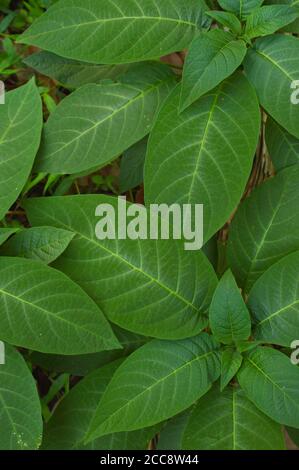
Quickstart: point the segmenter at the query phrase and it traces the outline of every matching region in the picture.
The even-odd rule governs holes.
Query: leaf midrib
[[[283,396],[288,398],[291,402],[295,404],[298,409],[299,409],[299,405],[298,404],[290,395],[286,393],[284,389],[280,387],[277,383],[273,381],[271,377],[260,367],[253,361],[248,357],[244,360],[246,360],[251,363],[251,365],[257,369],[266,379],[269,382],[283,394]]]
[[[267,60],[273,65],[276,67],[291,81],[295,80],[295,76],[294,79],[288,72],[288,71],[283,68],[279,63],[274,60],[269,56],[263,52],[262,52],[259,50],[255,49],[255,52],[262,57]]]
[[[140,273],[149,279],[153,282],[157,284],[163,289],[164,289],[194,310],[195,312],[200,313],[200,309],[198,308],[189,301],[173,290],[152,276],[148,273],[142,270],[138,267],[129,262],[126,258],[124,258],[100,244],[99,242],[87,236],[70,226],[58,220],[59,225],[62,226],[68,230],[75,232],[80,237],[102,249],[111,255],[122,261],[124,263],[128,265],[131,269]],[[55,218],[50,216],[54,222],[58,223]]]
[[[134,21],[139,20],[146,21],[144,20],[170,22],[172,23],[181,24],[193,27],[199,30],[198,24],[190,21],[172,18],[163,17],[147,16],[124,16],[122,17],[116,17],[112,18],[100,19],[88,22],[81,23],[77,23],[66,26],[62,26],[58,28],[41,32],[37,34],[26,34],[22,37],[16,42],[23,42],[25,43],[29,40],[53,33],[73,28],[77,29],[81,27],[107,23],[111,22],[132,20]]]
[[[262,320],[258,323],[257,322],[257,326],[259,326],[268,321],[270,321],[274,318],[279,315],[286,310],[296,305],[299,305],[299,299],[296,299],[295,301],[274,312],[270,315]]]
[[[88,329],[81,325],[73,323],[63,317],[61,317],[55,314],[55,313],[45,309],[31,302],[24,299],[20,296],[17,296],[1,288],[0,289],[0,294],[10,297],[17,301],[25,304],[30,306],[31,308],[39,310],[46,314],[47,316],[51,316],[55,318],[57,321],[61,321],[69,325],[74,328],[85,331],[99,339],[95,332]],[[103,341],[106,341],[102,338],[99,338]]]
[[[171,76],[157,82],[144,90],[135,90],[140,92],[132,99],[128,99],[125,103],[103,119],[95,122],[96,123],[81,133],[73,139],[66,143],[61,147],[60,147],[55,151],[51,153],[47,154],[47,159],[52,158],[55,154],[60,153],[66,148],[70,146],[75,142],[82,139],[87,134],[88,134],[96,129],[107,121],[111,120],[116,115],[121,112],[125,110],[134,103],[139,100],[144,100],[147,95],[151,93],[156,89],[157,89],[164,84],[174,80],[174,77]],[[135,89],[128,84],[123,84],[126,88]],[[95,85],[98,87],[100,85]]]
[[[100,427],[105,423],[111,419],[114,415],[119,413],[120,411],[128,406],[128,404],[132,405],[132,403],[146,393],[149,393],[149,391],[159,385],[160,383],[165,381],[179,373],[186,367],[191,366],[193,362],[199,361],[205,359],[209,356],[217,353],[217,350],[215,349],[194,358],[185,363],[181,366],[176,369],[172,370],[168,375],[164,376],[158,380],[138,394],[133,397],[129,402],[127,402],[119,408],[113,413],[108,416],[103,422],[102,420]],[[92,431],[87,433],[87,441],[92,435]],[[106,396],[106,392],[105,392],[102,399]],[[92,422],[91,427],[92,429]]]

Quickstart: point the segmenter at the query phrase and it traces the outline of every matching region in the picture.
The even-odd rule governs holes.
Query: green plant
[[[298,444],[299,414],[299,368],[290,358],[299,335],[299,20],[299,1],[221,0],[207,4],[202,0],[59,0],[40,16],[40,8],[50,6],[43,2],[29,2],[37,18],[16,42],[43,49],[24,59],[25,64],[36,71],[36,77],[6,94],[6,102],[0,108],[0,339],[5,342],[6,362],[0,366],[0,449],[146,449],[153,438],[159,433],[158,448],[191,449],[285,449],[283,426],[289,427],[289,433]],[[126,194],[131,202],[144,202],[143,216],[152,204],[204,204],[203,238],[205,245],[201,251],[187,251],[181,239],[98,239],[95,232],[97,205],[108,204],[118,212],[118,198],[111,194]],[[40,401],[35,384],[37,366],[47,372],[52,386]],[[168,54],[189,49],[182,71]],[[50,84],[39,89],[36,84],[45,75],[51,78]],[[41,94],[50,115],[44,127]],[[51,96],[53,83],[57,86],[58,106]],[[85,376],[73,388],[72,376]]]

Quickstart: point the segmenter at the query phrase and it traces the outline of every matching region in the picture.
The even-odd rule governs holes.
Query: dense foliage
[[[299,445],[299,369],[294,350],[299,344],[299,0],[221,0],[32,0],[25,2],[0,0],[1,28],[0,74],[6,88],[5,103],[0,106],[0,338],[5,347],[5,363],[0,365],[0,449],[200,449],[285,449],[285,429]],[[99,239],[95,232],[97,205],[109,204],[118,211],[118,195],[127,195],[128,207],[137,202],[147,211],[151,204],[204,204],[203,250],[185,251],[182,239]]]

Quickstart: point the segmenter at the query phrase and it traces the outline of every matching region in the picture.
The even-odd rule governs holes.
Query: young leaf
[[[234,377],[240,368],[243,360],[241,353],[237,351],[233,348],[228,348],[223,351],[221,357],[221,378],[220,389],[222,392]]]
[[[16,228],[0,228],[0,245],[1,245],[7,241],[11,235],[12,235],[17,232],[18,229]]]
[[[42,446],[42,450],[131,450],[146,449],[149,441],[155,435],[155,429],[152,428],[130,433],[125,432],[109,435],[95,440],[86,445],[83,444],[84,436],[87,431],[98,404],[109,383],[115,372],[121,363],[121,361],[116,361],[91,373],[75,386],[62,401],[57,408],[49,422],[45,427],[44,437]]]
[[[218,386],[214,386],[210,392],[198,402],[194,409],[186,428],[183,441],[183,448],[187,450],[281,450],[285,449],[284,438],[281,427],[258,410],[246,397],[243,391],[235,387],[228,387],[223,393],[219,392]]]
[[[143,335],[171,339],[185,338],[199,333],[207,324],[206,314],[212,295],[217,284],[217,278],[211,265],[201,251],[186,251],[181,240],[144,240],[118,239],[117,234],[115,240],[100,240],[96,237],[95,228],[100,219],[94,215],[99,204],[111,204],[118,219],[118,202],[116,198],[99,195],[56,197],[27,200],[26,205],[27,212],[32,225],[51,225],[73,231],[77,234],[61,257],[55,262],[55,266],[67,274],[85,290],[96,302],[112,322],[124,328]],[[140,206],[140,210],[146,215],[146,209]],[[113,214],[110,219],[113,225]]]
[[[41,366],[44,369],[51,372],[59,372],[68,373],[77,376],[84,376],[95,370],[121,358],[126,357],[134,351],[149,341],[149,338],[132,333],[113,325],[113,330],[123,349],[115,349],[108,351],[102,351],[98,353],[68,356],[64,355],[46,354],[35,352],[31,352],[30,356],[30,360],[33,364]]]
[[[1,432],[0,439],[0,450],[34,450],[38,449],[41,443],[43,426],[42,421],[40,403],[35,382],[21,354],[15,350],[12,346],[5,345],[5,364],[0,364],[0,400],[1,404],[0,423]]]
[[[251,196],[244,201],[239,208],[231,226],[228,247],[228,256],[229,264],[239,284],[249,291],[256,280],[274,263],[289,253],[299,249],[299,189],[298,185],[299,177],[299,164],[281,171],[277,176],[265,182],[252,192]]]
[[[247,52],[246,46],[244,40],[236,40],[232,34],[219,29],[205,32],[196,37],[192,43],[188,54],[184,68],[181,92],[180,109],[184,110],[203,95],[214,88],[220,83],[234,72],[241,64]]]
[[[196,337],[175,342],[169,341],[153,340],[137,350],[119,367],[108,386],[100,402],[90,426],[87,436],[87,442],[113,432],[135,430],[154,425],[179,413],[191,406],[195,401],[207,392],[220,373],[220,364],[218,346],[211,336],[203,333]]]
[[[283,258],[267,270],[258,280],[254,285],[250,293],[248,304],[255,319],[256,323],[254,335],[256,339],[264,342],[277,344],[289,347],[294,340],[299,339],[299,286],[298,282],[299,276],[299,252],[297,251]]]
[[[138,186],[143,182],[144,166],[148,140],[145,138],[140,141],[124,152],[121,162],[120,167],[120,189],[121,193],[123,193]]]
[[[242,25],[240,21],[237,17],[237,16],[233,14],[228,12],[218,11],[209,11],[205,13],[211,17],[219,23],[230,29],[232,32],[238,35],[241,35],[242,29]]]
[[[292,365],[290,358],[275,349],[258,347],[258,348],[246,355],[243,361],[243,364],[238,374],[238,379],[248,398],[264,413],[278,423],[296,427],[299,427],[299,390],[298,386],[299,380],[299,368]]]
[[[35,228],[31,228],[20,231],[9,240],[0,250],[0,254],[7,256],[14,256],[40,260],[47,264],[49,264],[59,257],[66,248],[74,236],[75,234],[72,232],[52,227],[37,227]]]
[[[238,14],[240,18],[241,18],[249,14],[256,9],[261,6],[264,0],[218,0],[218,2],[223,9],[225,10],[235,12],[233,13]]]
[[[63,274],[49,267],[38,261],[18,258],[0,257],[0,339],[15,345],[43,352],[65,354],[81,354],[116,348],[120,346],[108,323],[100,310],[81,288],[74,283]]]
[[[0,164],[1,168],[0,175],[0,220],[3,218],[8,210],[18,197],[30,173],[39,145],[42,126],[42,105],[38,90],[33,79],[25,85],[7,93],[6,96],[6,103],[0,106]]]
[[[285,5],[273,5],[262,7],[251,14],[248,18],[246,24],[245,32],[245,36],[250,39],[260,36],[264,36],[272,34],[276,31],[293,22],[299,15],[299,11],[295,8]]]
[[[175,78],[169,67],[163,64],[150,63],[145,65],[136,67],[122,77],[122,83],[94,84],[87,85],[77,90],[63,100],[51,114],[45,127],[36,167],[36,171],[63,174],[71,174],[95,167],[103,166],[119,156],[122,152],[148,134],[151,129],[154,117],[161,103],[175,84]]]
[[[68,88],[78,88],[81,86],[92,83],[98,83],[103,80],[110,79],[115,80],[128,71],[133,66],[129,64],[111,65],[99,65],[82,62],[64,58],[50,52],[44,51],[40,51],[25,58],[23,61],[26,65],[36,70],[42,74],[50,77],[58,81]]]
[[[268,149],[270,156],[276,170],[278,171],[291,165],[299,163],[299,139],[290,134],[273,120],[269,117],[266,124],[266,134],[265,136]]]
[[[190,204],[200,203],[204,204],[204,240],[207,241],[227,220],[238,203],[246,185],[251,169],[260,129],[260,111],[254,91],[242,74],[236,73],[217,88],[201,98],[182,113],[178,114],[178,108],[180,100],[180,86],[176,88],[165,101],[159,114],[149,140],[145,169],[145,203]]]
[[[100,64],[117,64],[152,59],[186,48],[200,29],[204,12],[207,8],[203,0],[163,0],[162,4],[154,0],[94,0],[88,3],[88,8],[82,8],[82,0],[61,0],[48,9],[20,38],[19,42],[36,46],[64,57]]]
[[[244,63],[246,75],[256,89],[259,97],[260,103],[271,116],[290,133],[299,138],[299,106],[294,103],[293,94],[297,92],[293,85],[298,80],[299,72],[299,39],[293,36],[277,35],[267,37],[259,39],[255,42],[254,47],[249,50]]]
[[[240,341],[249,339],[251,329],[251,325],[250,316],[239,289],[230,270],[228,270],[223,276],[216,289],[209,310],[210,325],[213,333],[217,340],[225,344],[236,344]]]

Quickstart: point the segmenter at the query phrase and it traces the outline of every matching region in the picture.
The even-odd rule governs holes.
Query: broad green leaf
[[[207,8],[203,0],[165,0],[161,3],[156,0],[89,0],[87,7],[83,8],[82,0],[61,0],[50,8],[20,37],[19,42],[36,46],[55,53],[63,57],[100,64],[118,64],[156,58],[186,48],[201,27],[204,12]]]
[[[205,32],[196,37],[192,43],[185,62],[181,92],[180,109],[184,110],[203,95],[214,88],[220,83],[234,72],[241,64],[247,52],[245,42],[241,40],[236,40],[232,34],[219,29]]]
[[[166,425],[162,429],[159,434],[159,438],[157,448],[159,450],[182,450],[182,439],[184,431],[188,422],[192,407],[191,408],[181,413],[168,421]]]
[[[221,279],[216,289],[210,306],[209,313],[210,325],[213,333],[217,340],[225,344],[237,343],[243,340],[247,340],[249,338],[251,330],[251,325],[250,316],[240,291],[230,270],[228,270]]]
[[[73,174],[90,168],[103,166],[119,156],[122,152],[148,134],[151,129],[154,117],[162,101],[173,87],[175,83],[175,78],[169,67],[164,64],[149,63],[143,66],[138,65],[124,76],[121,83],[90,84],[80,88],[64,99],[50,116],[45,126],[36,168],[37,172],[62,173]]]
[[[44,369],[51,372],[59,372],[68,373],[77,376],[84,376],[105,365],[123,357],[126,357],[142,345],[149,341],[149,338],[132,333],[115,326],[114,325],[113,330],[123,349],[114,349],[110,351],[103,351],[98,353],[79,355],[68,356],[64,355],[46,354],[35,352],[30,353],[30,360],[33,364],[41,366]]]
[[[16,233],[18,229],[16,228],[0,228],[0,245],[1,245],[7,241],[10,236]]]
[[[295,6],[295,7],[299,8],[299,5],[298,0],[265,0],[264,4],[279,4],[279,5],[283,4],[291,6]],[[299,19],[298,19],[291,24],[283,28],[283,31],[295,33],[299,33]]]
[[[167,203],[194,204],[202,203],[204,207],[204,240],[206,241],[224,225],[239,202],[247,182],[251,169],[260,127],[260,111],[254,91],[244,76],[238,73],[207,94],[202,97],[183,112],[178,114],[181,87],[177,87],[166,100],[159,114],[149,140],[145,169],[145,195],[146,203]]]
[[[221,357],[221,370],[220,389],[222,392],[234,377],[240,368],[243,360],[243,358],[240,352],[235,350],[232,348],[228,348],[223,351]]]
[[[101,398],[115,372],[121,363],[121,361],[116,361],[91,373],[75,386],[62,401],[56,409],[51,419],[45,427],[42,450],[145,450],[150,440],[155,434],[155,428],[145,429],[130,433],[126,432],[109,435],[95,440],[86,445],[83,444],[83,440]]]
[[[121,161],[120,168],[120,191],[123,193],[138,186],[143,182],[144,166],[145,159],[147,147],[147,138],[144,138],[131,147],[125,151]]]
[[[11,238],[0,250],[0,255],[21,257],[40,260],[48,264],[52,262],[61,255],[61,254],[67,247],[74,236],[73,232],[68,231],[51,227],[37,227],[35,228],[31,228],[20,231]]]
[[[183,449],[190,450],[285,450],[284,438],[281,427],[258,410],[246,397],[244,393],[240,388],[234,387],[228,387],[225,391],[221,393],[217,385],[205,396],[201,399],[195,407],[185,430],[183,442]]]
[[[39,145],[42,126],[42,109],[41,100],[36,86],[33,79],[25,85],[7,93],[5,97],[6,101],[4,105],[0,105],[0,221],[4,216],[19,195],[26,182],[31,170]]]
[[[98,240],[95,233],[96,225],[101,219],[95,216],[96,207],[101,204],[110,204],[118,215],[118,199],[101,195],[58,197],[27,200],[26,205],[27,213],[32,225],[50,225],[73,231],[77,234],[61,257],[55,262],[55,266],[67,274],[85,290],[96,302],[112,322],[124,328],[140,334],[168,339],[184,338],[199,333],[207,324],[206,313],[217,282],[217,278],[212,267],[201,251],[185,251],[182,240],[134,240],[128,239]],[[146,215],[146,209],[140,206],[140,211]]]
[[[283,170],[276,176],[268,180],[253,191],[250,197],[241,204],[231,225],[228,246],[228,256],[229,264],[239,284],[248,291],[259,277],[274,263],[289,253],[299,249],[299,164]]]
[[[98,83],[103,80],[110,79],[115,80],[128,71],[131,66],[127,64],[115,65],[97,65],[64,58],[50,52],[44,51],[40,51],[25,58],[23,61],[26,65],[36,70],[40,73],[55,79],[66,87],[73,88],[77,88],[84,85],[92,83]]]
[[[298,79],[299,73],[299,39],[293,36],[279,35],[274,35],[258,39],[255,43],[253,48],[249,49],[244,64],[247,77],[256,89],[261,104],[265,109],[275,120],[292,134],[299,138],[299,105],[294,103],[294,93],[298,98],[298,94],[294,85]]]
[[[81,354],[113,349],[120,346],[109,325],[100,310],[81,288],[74,283],[62,273],[45,265],[39,261],[18,258],[0,257],[0,339],[15,345],[42,352],[65,354]]]
[[[289,347],[293,341],[299,339],[299,252],[297,251],[283,258],[267,270],[258,280],[254,285],[250,293],[248,304],[254,317],[256,323],[254,333],[255,339],[265,342]]]
[[[245,36],[250,39],[260,36],[264,36],[272,34],[276,31],[293,22],[299,15],[299,11],[295,8],[285,5],[272,5],[270,6],[265,6],[252,13],[248,18],[246,24],[245,32]]]
[[[249,399],[264,413],[278,423],[287,425],[299,428],[299,390],[298,386],[299,380],[299,368],[294,366],[291,362],[289,358],[277,350],[269,348],[262,348],[260,347],[245,356],[242,366],[238,374],[239,383]]]
[[[1,430],[0,439],[0,450],[33,450],[38,449],[41,443],[43,426],[42,421],[40,403],[35,382],[21,354],[15,350],[12,346],[5,345],[5,364],[0,364],[0,426]]]
[[[299,163],[299,139],[290,134],[273,120],[269,117],[266,123],[266,134],[265,136],[268,149],[270,156],[276,170],[278,171],[291,165]]]
[[[294,443],[298,446],[299,446],[299,429],[298,429],[287,427],[286,429],[288,434]]]
[[[264,0],[218,0],[218,2],[222,8],[228,11],[231,11],[237,14],[241,17],[245,16],[249,14],[256,9],[262,5],[263,1]]]
[[[212,384],[219,377],[220,371],[218,344],[204,332],[198,336],[177,342],[154,340],[135,351],[118,369],[109,384],[100,402],[90,426],[87,437],[87,441],[114,432],[134,430],[150,426],[165,420],[185,410],[209,390]]]
[[[220,11],[208,11],[206,14],[215,20],[220,24],[228,28],[233,32],[236,34],[241,35],[242,29],[242,25],[239,19],[233,14],[228,12]]]

